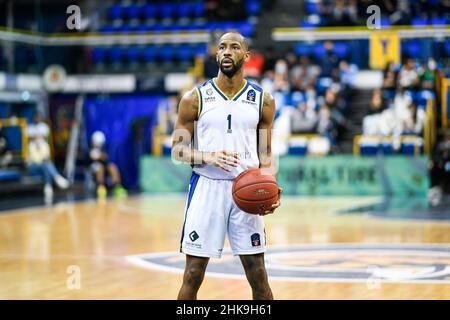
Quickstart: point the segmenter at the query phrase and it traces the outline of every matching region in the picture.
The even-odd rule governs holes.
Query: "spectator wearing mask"
[[[290,89],[288,78],[288,66],[286,61],[282,59],[279,59],[276,64],[275,66],[274,83],[274,91],[288,92]]]
[[[434,58],[430,57],[428,60],[427,64],[425,64],[419,72],[420,84],[421,88],[425,90],[436,90],[436,84],[439,76],[439,72],[437,69],[437,64]]]
[[[313,133],[317,123],[318,117],[316,111],[311,106],[307,104],[305,98],[301,92],[294,92],[292,95],[292,100],[295,100],[296,104],[296,108],[293,112],[291,116],[291,129],[292,133],[296,134],[300,134]]]
[[[416,89],[419,84],[419,78],[417,70],[415,68],[414,61],[412,58],[408,58],[399,73],[398,80],[401,87],[412,90]]]

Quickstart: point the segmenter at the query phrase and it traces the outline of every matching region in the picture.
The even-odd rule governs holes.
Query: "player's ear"
[[[244,57],[244,61],[246,62],[250,59],[251,55],[251,52],[248,50],[247,50]]]

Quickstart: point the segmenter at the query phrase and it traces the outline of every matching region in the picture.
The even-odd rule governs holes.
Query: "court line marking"
[[[288,276],[269,276],[271,281],[283,281],[306,282],[328,283],[332,282],[343,283],[357,283],[362,284],[375,281],[382,284],[449,284],[450,280],[422,280],[388,279],[373,278],[370,276],[364,279],[321,278],[290,277]],[[132,264],[145,269],[162,271],[179,274],[183,274],[184,270],[177,267],[172,267],[145,261],[144,258],[150,256],[154,258],[171,257],[175,257],[177,253],[182,256],[184,254],[174,251],[168,251],[164,252],[141,254],[126,256],[125,260]],[[361,244],[349,243],[339,243],[337,244],[315,244],[311,245],[305,244],[301,244],[289,246],[283,245],[277,245],[268,247],[268,251],[272,248],[286,249],[300,247],[316,248],[321,247],[351,247],[358,248],[362,250],[372,246],[397,247],[402,246],[405,248],[423,245],[423,243],[411,244],[413,243],[403,244],[375,244],[365,243]],[[219,272],[206,271],[205,275],[210,277],[219,278],[246,280],[245,276],[238,274],[230,274]],[[441,248],[450,249],[450,244],[441,244],[431,243],[425,245],[429,248]],[[222,252],[225,254],[233,254],[229,249]],[[361,248],[362,244],[366,248]],[[271,254],[266,255],[270,257]],[[424,252],[422,250],[418,252]],[[288,252],[282,254],[288,254]]]

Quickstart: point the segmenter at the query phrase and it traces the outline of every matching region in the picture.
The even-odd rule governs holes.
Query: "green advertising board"
[[[285,194],[296,195],[390,195],[413,196],[425,196],[429,186],[429,181],[427,171],[427,157],[390,156],[386,157],[357,157],[350,155],[315,157],[306,157],[288,156],[280,158],[279,167],[277,178],[279,185],[283,187]],[[143,191],[148,192],[187,192],[190,174],[192,170],[189,165],[175,165],[170,158],[143,156],[140,163],[140,184]]]

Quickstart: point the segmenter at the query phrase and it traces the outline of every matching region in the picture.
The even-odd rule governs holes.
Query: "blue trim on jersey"
[[[256,90],[260,92],[264,91],[263,90],[262,87],[259,86],[251,82],[248,83]]]
[[[233,101],[237,101],[238,98],[247,90],[249,85],[249,81],[245,81],[247,82],[246,85],[242,90],[233,100]]]
[[[261,92],[260,95],[260,99],[259,114],[259,118],[261,121],[262,115],[262,106],[263,108],[262,103],[263,103],[262,101],[264,96],[264,92]]]
[[[262,105],[263,93],[264,95],[263,89],[259,86],[253,83],[249,83],[256,91],[260,92],[260,96],[259,111],[259,118],[261,121],[262,113]]]
[[[220,94],[223,98],[224,99],[228,101],[229,100],[225,95],[220,92],[220,91],[215,85],[214,81],[212,79],[210,80],[209,81],[216,92]]]
[[[193,171],[190,180],[190,185],[188,198],[186,210],[185,215],[185,219],[183,225],[182,234],[180,244],[180,252],[182,252],[182,245],[184,237],[185,227],[186,222],[187,218],[187,214],[196,186],[199,179],[199,177],[201,176],[194,172]]]
[[[199,93],[200,99],[200,109],[198,113],[198,118],[200,117],[202,110],[203,105],[203,101],[202,94],[200,88],[202,86],[198,86],[197,88]]]

